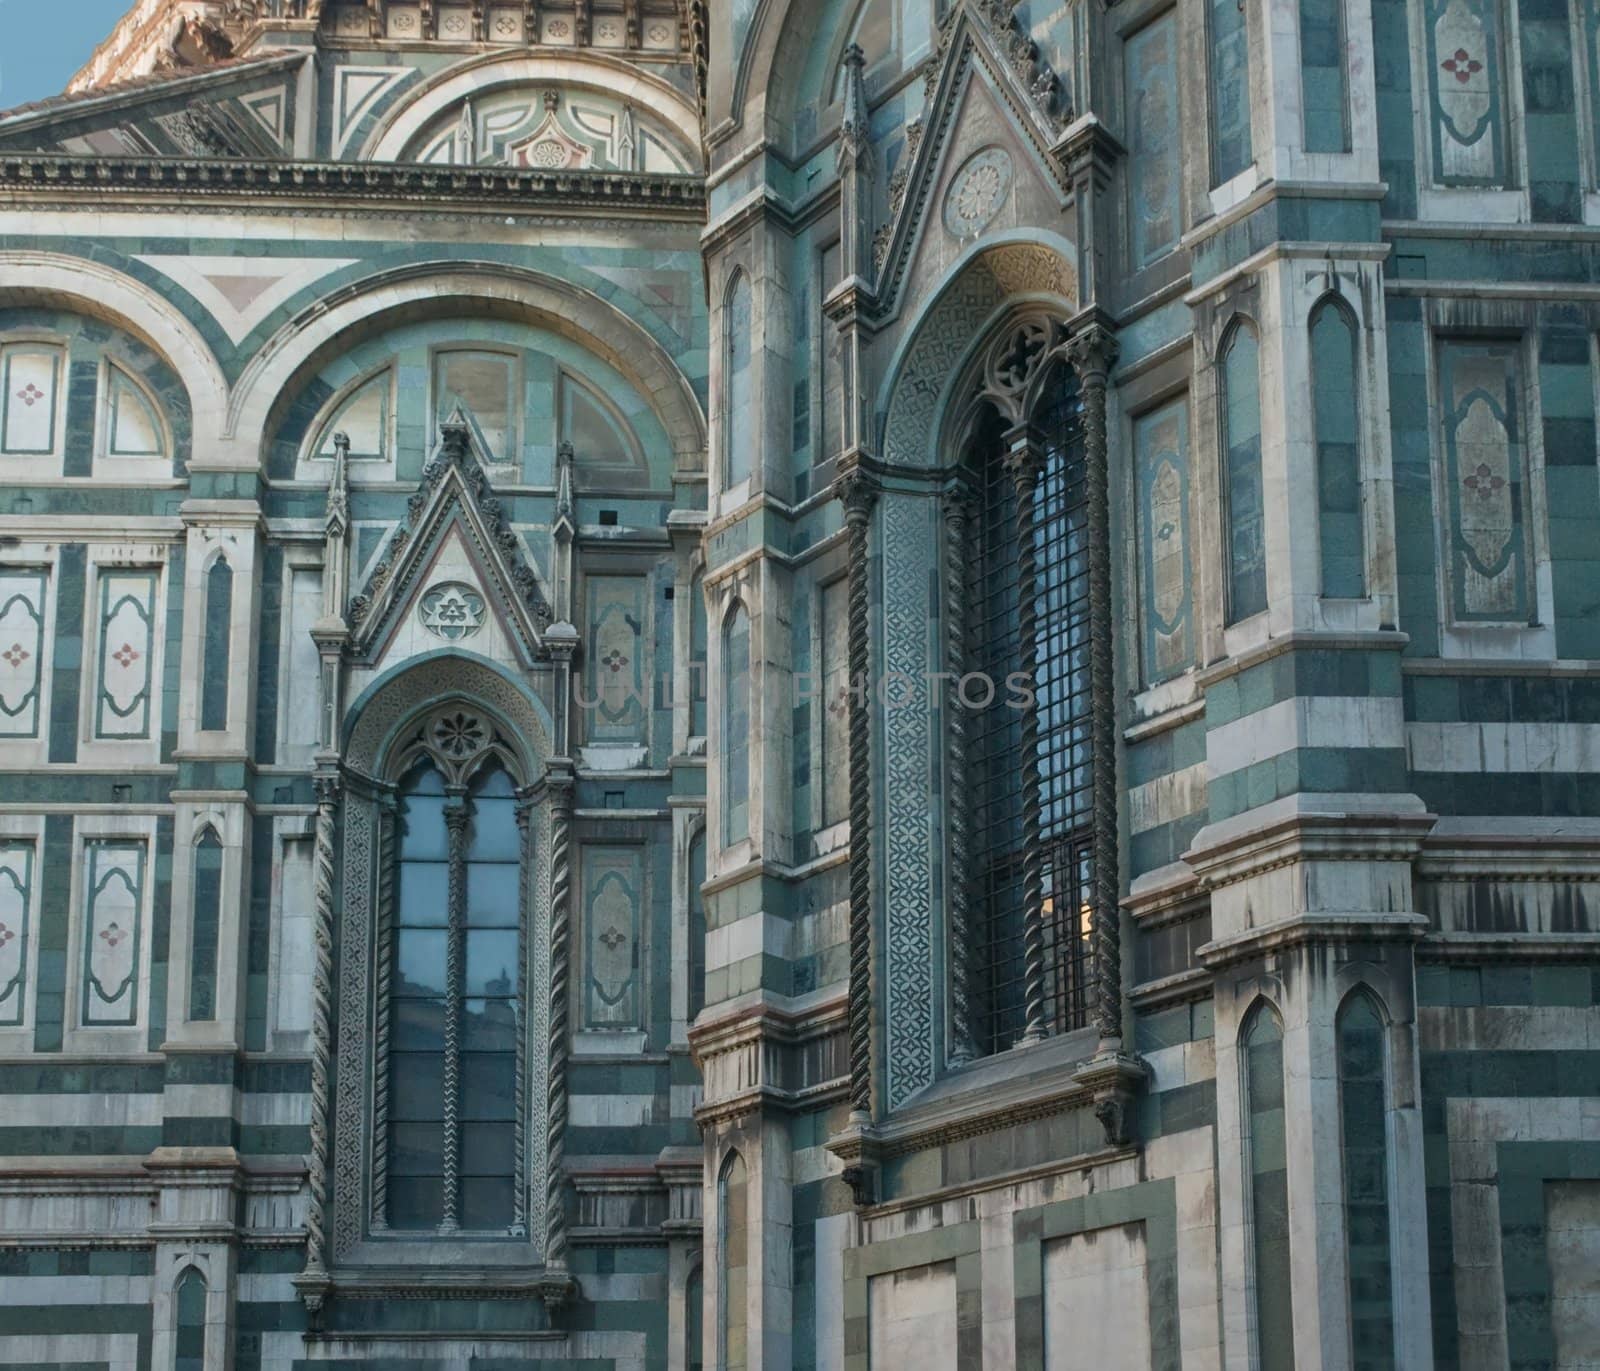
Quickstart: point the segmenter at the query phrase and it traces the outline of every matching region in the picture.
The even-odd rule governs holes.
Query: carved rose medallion
[[[958,239],[973,239],[992,222],[1003,205],[1013,179],[1013,165],[1009,153],[997,146],[990,146],[975,153],[959,168],[952,179],[945,202],[944,217],[947,230]]]
[[[486,605],[481,595],[469,586],[457,583],[446,583],[432,588],[422,596],[418,609],[419,619],[425,629],[436,636],[449,641],[458,641],[472,636],[480,630],[486,618]]]

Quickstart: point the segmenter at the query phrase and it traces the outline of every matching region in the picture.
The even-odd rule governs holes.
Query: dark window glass
[[[1092,756],[1090,752],[1086,491],[1080,398],[1066,373],[1058,375],[1038,423],[1045,437],[1042,468],[1034,492],[1036,663],[1033,691],[1038,727],[1047,1020],[1056,1032],[1085,1023],[1085,917],[1090,878]],[[979,968],[978,1045],[981,1052],[998,1052],[1014,1044],[1024,1028],[1023,891],[1023,797],[1017,781],[1021,765],[1023,702],[1010,680],[1019,667],[1016,496],[1012,477],[1004,468],[999,423],[996,419],[981,437],[977,453],[979,508],[968,586],[972,628],[972,668],[994,683],[993,701],[978,709],[989,688],[970,685],[963,694],[968,701],[974,850],[972,902]]]
[[[511,1125],[515,1109],[516,1047],[521,1025],[521,832],[517,823],[515,785],[502,767],[490,763],[468,786],[465,842],[466,904],[454,929],[449,908],[449,847],[443,778],[429,762],[414,769],[400,786],[399,853],[391,995],[388,1106],[388,1222],[395,1229],[429,1229],[441,1223],[445,1203],[444,1124],[448,1092],[453,1088],[459,1162],[455,1192],[459,1223],[464,1230],[504,1230],[512,1222],[516,1168]],[[454,1021],[459,1054],[453,1086],[444,1065],[447,1029]],[[450,983],[452,940],[459,951],[459,984]]]

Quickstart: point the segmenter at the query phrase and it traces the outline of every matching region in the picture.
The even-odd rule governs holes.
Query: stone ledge
[[[0,153],[0,187],[15,192],[39,191],[78,194],[97,200],[114,191],[191,199],[243,195],[251,204],[263,198],[410,203],[437,200],[440,207],[455,211],[475,205],[493,209],[589,209],[612,212],[646,208],[654,215],[675,211],[694,221],[703,218],[707,202],[702,181],[697,176],[589,171],[547,172],[515,168],[438,168],[419,164],[307,162],[131,157],[93,157],[35,153]]]

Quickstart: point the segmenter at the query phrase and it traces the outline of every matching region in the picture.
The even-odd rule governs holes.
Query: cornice
[[[92,196],[102,208],[108,195],[128,195],[160,201],[176,196],[187,202],[235,200],[244,209],[268,202],[428,206],[431,201],[455,213],[467,207],[496,212],[561,210],[613,215],[648,212],[654,219],[666,215],[692,222],[704,221],[706,202],[703,180],[692,176],[583,170],[554,172],[508,167],[440,167],[421,164],[72,156],[43,153],[0,153],[0,192],[14,196]]]

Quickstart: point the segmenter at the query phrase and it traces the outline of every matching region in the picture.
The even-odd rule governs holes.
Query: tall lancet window
[[[522,848],[515,783],[493,751],[463,783],[448,779],[432,756],[424,754],[403,778],[398,795],[397,872],[388,1020],[386,1221],[392,1229],[504,1233],[513,1223],[519,1158],[516,1154],[517,1046],[522,1024],[521,878]]]
[[[974,960],[973,1039],[979,1053],[1001,1052],[1022,1038],[1026,1023],[1025,870],[1029,856],[1030,805],[1037,820],[1042,888],[1045,1025],[1050,1032],[1068,1031],[1085,1023],[1092,829],[1086,478],[1079,391],[1069,372],[1062,368],[1049,378],[1033,421],[1039,438],[1031,499],[1032,601],[1036,613],[1031,681],[1025,678],[1019,619],[1024,576],[1019,551],[1018,489],[1000,419],[992,416],[979,433],[969,473],[977,495],[967,576],[969,681],[963,690],[973,855],[967,889]],[[1037,795],[1020,786],[1030,711],[1036,736]]]

